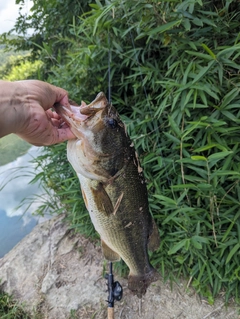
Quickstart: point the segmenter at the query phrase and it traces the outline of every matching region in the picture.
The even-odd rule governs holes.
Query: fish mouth
[[[54,108],[56,111],[64,120],[70,127],[75,127],[82,123],[83,122],[85,122],[94,115],[101,110],[105,109],[108,104],[108,102],[103,92],[100,92],[96,97],[91,103],[87,105],[86,103],[82,101],[81,105],[77,106],[73,105],[65,106],[61,105],[61,103],[56,103],[54,104]]]
[[[105,109],[105,108],[108,104],[108,102],[103,92],[100,92],[92,102],[88,105],[82,103],[80,111],[81,114],[86,116],[90,116],[96,113],[101,110]]]

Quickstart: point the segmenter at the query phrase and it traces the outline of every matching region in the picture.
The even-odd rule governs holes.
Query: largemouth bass
[[[82,194],[93,224],[101,239],[103,255],[108,261],[117,261],[122,258],[129,268],[128,285],[129,289],[139,297],[143,295],[150,283],[158,279],[159,275],[149,262],[148,249],[153,250],[159,248],[159,232],[149,212],[147,190],[142,170],[136,153],[125,127],[116,110],[108,101],[103,93],[99,93],[93,102],[87,105],[83,102],[81,106],[72,106],[68,108],[57,104],[55,109],[71,128],[72,132],[76,135],[76,140],[68,140],[67,151],[68,159],[76,172],[80,182]]]

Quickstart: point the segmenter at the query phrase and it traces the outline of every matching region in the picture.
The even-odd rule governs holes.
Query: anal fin
[[[106,260],[107,258],[107,260],[112,262],[116,261],[120,261],[121,257],[120,258],[119,254],[114,251],[101,239],[102,248],[103,254]]]

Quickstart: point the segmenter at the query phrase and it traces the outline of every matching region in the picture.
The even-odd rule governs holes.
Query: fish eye
[[[118,125],[117,121],[115,119],[111,118],[109,118],[108,120],[107,118],[107,123],[109,127],[113,129],[117,127]]]

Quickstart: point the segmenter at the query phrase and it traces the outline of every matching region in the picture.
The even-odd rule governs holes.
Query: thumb
[[[56,98],[55,103],[58,102],[65,106],[69,106],[70,102],[69,104],[68,93],[67,91],[63,89],[58,87],[53,87],[55,88]]]

